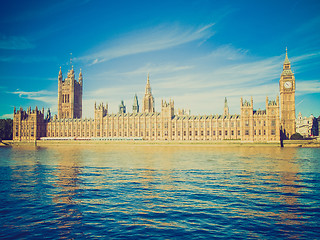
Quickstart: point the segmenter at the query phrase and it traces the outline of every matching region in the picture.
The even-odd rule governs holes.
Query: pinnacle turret
[[[286,54],[284,64],[290,64],[290,62],[288,58],[287,51],[287,46],[286,48]]]
[[[227,99],[225,96],[224,109],[224,116],[228,116],[229,114],[229,109],[227,101]]]
[[[148,113],[154,112],[154,99],[152,95],[150,83],[149,76],[149,72],[148,74],[146,87],[145,94],[143,101],[143,107],[142,111]]]
[[[293,74],[291,70],[291,67],[287,52],[287,47],[286,49],[286,53],[285,60],[283,64],[283,70],[282,75],[291,75]]]
[[[82,73],[82,71],[80,67],[79,80],[80,85],[81,84],[83,80]]]
[[[139,113],[139,109],[138,98],[136,94],[135,93],[134,100],[132,108],[133,113]]]
[[[60,69],[58,79],[60,81],[64,80],[63,79],[61,67],[60,65]]]
[[[149,72],[147,78],[146,90],[146,94],[151,94],[151,90],[149,76]]]

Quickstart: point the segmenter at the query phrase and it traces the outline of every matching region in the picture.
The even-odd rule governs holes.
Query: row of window
[[[50,126],[50,124],[48,128],[49,130],[53,129],[52,130],[58,129],[56,130],[67,130],[70,128],[71,130],[72,126],[70,125],[54,125]],[[123,129],[121,128],[127,129],[128,127],[128,125],[121,125],[114,124],[116,125],[107,124],[109,125],[104,125],[104,129],[113,129]],[[129,129],[133,129],[133,127],[134,125],[136,130],[138,127],[143,130],[146,125],[146,129],[149,129],[149,124],[129,124]],[[94,127],[94,125],[82,125],[82,130],[83,129],[85,128],[87,129],[91,128],[92,130]],[[166,129],[168,129],[168,123],[164,123],[163,127]],[[79,129],[81,126],[77,125],[74,125],[73,128],[75,129]],[[190,123],[189,128],[197,128],[198,128],[198,124],[193,127]],[[99,130],[101,125],[97,123],[96,128],[98,130]],[[159,123],[157,124],[157,128],[161,128],[161,123]],[[152,129],[154,129],[155,128],[155,124],[151,124]],[[175,128],[174,125],[172,126],[173,130]],[[240,126],[240,122],[239,122],[238,126],[239,128]],[[233,123],[230,127],[234,127]],[[201,128],[203,128],[203,125],[201,125]],[[178,129],[181,128],[180,126]],[[221,127],[220,124],[219,127]]]
[[[116,124],[104,124],[104,129],[113,129],[111,128],[118,129],[123,129],[121,128],[127,129],[129,126],[129,129],[133,129],[133,125],[137,130],[138,126],[141,129],[145,129],[143,128],[149,129],[150,126],[149,123],[145,123],[147,124],[142,123],[138,124],[139,123],[131,124],[133,123],[127,124],[120,124],[114,123]],[[223,125],[220,121],[217,126],[221,128],[224,124],[224,127],[228,127],[228,124],[231,128],[235,126],[234,121],[229,124],[226,121]],[[71,128],[71,125],[57,125],[57,129],[62,129],[62,130],[66,129]],[[266,121],[254,121],[254,126],[261,125],[266,126]],[[199,123],[195,122],[193,124],[191,123],[188,124],[189,128],[198,128],[198,124]],[[152,123],[150,128],[154,129],[157,124],[157,128],[161,128],[161,123]],[[81,128],[94,128],[94,124],[90,126],[88,123],[87,125],[83,124]],[[163,127],[168,130],[168,122],[164,122],[166,123],[163,123]],[[271,120],[271,126],[276,126],[276,122],[275,120]],[[249,126],[250,121],[246,119],[245,124],[245,126]],[[100,125],[99,122],[96,126],[96,129],[100,129]],[[181,128],[182,124],[177,124],[177,129]],[[69,113],[65,112],[65,117],[69,117]],[[173,129],[176,127],[175,123],[172,123],[172,127]],[[187,123],[183,123],[183,128],[187,127]],[[200,127],[202,128],[204,127],[204,123],[200,123]],[[213,121],[212,126],[212,127],[216,127],[216,125]],[[211,126],[207,122],[206,127],[208,128]],[[55,130],[55,125],[52,125],[52,130]],[[73,126],[75,128],[79,127],[79,125],[74,125],[76,126]],[[240,122],[238,122],[237,126],[240,127]],[[50,125],[49,128],[50,130]]]
[[[266,130],[263,130],[263,133],[261,130],[254,130],[254,135],[262,135],[262,132],[264,136],[265,134],[266,136]],[[276,130],[274,129],[271,130],[271,135],[276,135]],[[245,130],[245,135],[249,135],[249,130]]]
[[[21,137],[28,137],[29,136],[29,132],[21,132]],[[34,132],[32,130],[30,133],[31,138],[32,137],[34,136]],[[16,131],[15,136],[18,137],[19,135],[18,131]]]
[[[22,124],[21,127],[22,130],[27,129],[29,129],[29,124]],[[20,129],[19,128],[19,126],[17,123],[16,125],[16,130]],[[30,127],[30,129],[34,129],[34,125],[32,124]]]
[[[173,131],[171,136],[175,136],[177,133],[177,136],[181,136],[183,133],[183,136],[187,136],[187,132],[189,137],[190,136],[202,136],[207,135],[205,136],[210,136],[210,131],[199,131],[195,130],[197,131],[182,131],[184,132],[178,131]],[[77,135],[75,132],[72,134],[66,131],[62,133],[55,133],[53,132],[51,137],[64,137],[79,136],[80,132],[78,130]],[[234,136],[236,132],[235,130],[227,131],[227,130],[223,132],[226,137],[229,133],[232,136]],[[223,131],[221,130],[217,131],[216,133],[215,129],[213,132],[212,130],[212,136],[216,136],[217,135],[222,136]],[[83,131],[81,136],[94,136],[94,132],[86,132],[86,135]],[[138,136],[138,131],[134,132],[131,131],[128,133],[131,138],[134,134],[134,136]],[[145,132],[146,136],[152,135],[150,136],[155,136],[155,131],[153,131],[149,133],[149,131]],[[117,132],[113,132],[113,136],[122,135],[120,131],[117,135]],[[164,135],[168,137],[168,131],[164,131]],[[109,130],[108,135],[108,136],[112,136],[112,132],[110,131]],[[140,136],[142,137],[144,136],[144,132],[140,132]],[[236,135],[240,136],[240,130],[238,130]],[[159,130],[157,135],[159,136],[162,134]],[[123,135],[127,137],[127,132],[124,132]],[[97,132],[97,136],[100,137],[100,132]],[[48,137],[50,137],[51,132],[48,132]],[[106,132],[104,132],[104,136],[106,137]]]
[[[254,126],[263,126],[261,125],[266,126],[266,121],[255,121],[253,122]],[[276,126],[276,120],[271,120],[271,126]],[[246,121],[245,119],[245,126],[249,126],[250,121],[249,120],[248,118]]]

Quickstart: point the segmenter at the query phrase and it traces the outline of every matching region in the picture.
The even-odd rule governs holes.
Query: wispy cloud
[[[174,76],[161,78],[155,86],[160,88],[183,89],[192,91],[198,89],[211,89],[219,87],[224,87],[228,88],[232,87],[245,86],[247,87],[259,85],[270,82],[274,79],[280,77],[281,62],[280,57],[275,57],[267,59],[238,64],[230,64],[227,66],[217,68],[210,71],[202,72],[198,72],[190,74],[178,74]]]
[[[0,36],[0,49],[12,50],[16,50],[31,49],[35,47],[35,45],[29,41],[26,37],[22,36],[9,36],[4,35]]]
[[[13,116],[13,113],[9,114],[4,114],[0,116],[0,119],[4,119],[11,118],[12,120]]]
[[[291,61],[294,62],[302,61],[311,59],[312,58],[318,57],[320,54],[320,52],[313,52],[315,53],[310,53],[306,54],[291,58]]]
[[[109,42],[99,47],[99,49],[104,49],[99,51],[98,49],[92,53],[74,60],[83,60],[90,61],[91,65],[103,62],[112,59],[133,54],[142,53],[166,49],[183,44],[197,40],[202,40],[212,36],[213,33],[212,28],[214,24],[208,24],[208,25],[195,28],[184,28],[177,26],[161,26],[143,31],[137,32],[132,33],[111,43]]]
[[[316,80],[302,81],[301,80],[296,82],[296,94],[299,95],[314,93],[320,93],[320,80]]]
[[[57,94],[56,92],[52,92],[45,90],[36,91],[32,91],[28,92],[29,91],[24,91],[17,89],[18,90],[11,92],[7,92],[9,93],[17,95],[21,98],[32,100],[40,101],[52,105],[52,104],[56,104],[57,100]]]
[[[302,103],[304,102],[304,99],[301,100],[301,101],[296,104],[296,108],[297,107]]]
[[[154,75],[166,73],[166,74],[171,73],[189,70],[194,68],[194,66],[188,65],[176,65],[175,63],[169,64],[165,64],[161,65],[153,64],[149,63],[144,66],[134,70],[126,72],[118,73],[118,75],[130,76],[137,75],[145,75],[148,73],[152,73],[152,75]]]
[[[201,60],[207,60],[205,61],[212,60],[212,59],[221,61],[221,59],[226,60],[230,60],[234,61],[235,60],[240,60],[245,58],[248,52],[248,50],[239,48],[235,48],[230,44],[226,44],[228,45],[223,45],[211,51],[209,54],[202,57],[203,59]]]
[[[41,103],[43,107],[52,109],[51,110],[51,112],[56,113],[57,111],[57,93],[55,92],[45,90],[35,91],[25,91],[18,89],[15,91],[8,92],[6,93],[18,95],[20,98],[25,99],[31,100],[38,101],[38,106],[42,106],[40,105]]]
[[[156,110],[160,111],[160,104],[161,99],[174,99],[177,108],[189,108],[191,112],[196,114],[221,113],[222,106],[224,97],[228,97],[230,107],[233,112],[238,113],[240,110],[239,105],[240,97],[250,98],[250,96],[254,96],[255,108],[265,108],[265,101],[266,95],[274,99],[279,93],[279,80],[282,70],[282,66],[284,59],[284,55],[271,57],[263,59],[247,55],[246,49],[235,49],[230,45],[226,45],[218,48],[205,56],[192,59],[192,61],[182,61],[179,66],[176,62],[159,64],[147,64],[127,72],[118,72],[114,71],[102,73],[99,78],[106,79],[115,84],[103,87],[99,84],[99,89],[94,89],[87,93],[88,99],[88,103],[92,99],[97,99],[97,101],[109,102],[109,108],[112,112],[116,112],[121,99],[125,100],[130,109],[132,102],[134,93],[138,93],[139,101],[143,98],[146,75],[149,71],[152,90],[156,101]],[[319,92],[319,81],[307,81],[299,80],[297,83],[297,95],[315,92]],[[303,61],[313,58],[315,54],[307,54],[296,57],[293,61],[296,67],[301,65]],[[88,109],[93,109],[94,102],[92,100]],[[119,75],[126,78],[119,83]]]

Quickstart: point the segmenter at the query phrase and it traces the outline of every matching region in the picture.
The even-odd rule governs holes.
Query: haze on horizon
[[[304,117],[312,114],[317,117],[320,115],[320,14],[320,1],[227,1],[229,2],[204,0],[196,1],[110,1],[71,0],[50,2],[36,1],[32,4],[24,1],[8,1],[2,4],[0,22],[0,83],[1,101],[0,118],[12,117],[13,107],[50,108],[53,113],[57,113],[57,91],[58,73],[61,65],[64,78],[73,64],[77,79],[81,67],[84,79],[83,106],[83,117],[93,117],[94,102],[109,102],[109,112],[117,112],[122,99],[131,113],[134,94],[137,94],[141,105],[148,73],[156,105],[156,111],[160,111],[161,100],[173,99],[176,107],[190,109],[192,114],[222,114],[223,110],[224,98],[227,97],[231,114],[240,112],[240,98],[249,99],[252,95],[255,109],[264,109],[266,95],[272,101],[279,93],[279,81],[285,55],[286,46],[296,80],[296,115],[301,111]],[[70,63],[70,53],[72,53],[72,63]]]

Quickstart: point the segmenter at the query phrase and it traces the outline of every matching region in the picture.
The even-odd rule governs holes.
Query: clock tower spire
[[[288,60],[287,47],[286,49],[286,53],[285,60],[283,66],[283,71],[280,77],[279,85],[280,89],[280,97],[281,101],[280,105],[281,109],[281,125],[282,129],[285,134],[286,138],[290,138],[292,134],[296,133],[295,122],[295,91],[296,87],[295,82],[295,78],[293,73],[291,70],[291,65],[289,59]]]

